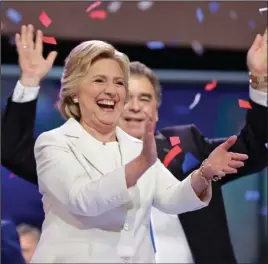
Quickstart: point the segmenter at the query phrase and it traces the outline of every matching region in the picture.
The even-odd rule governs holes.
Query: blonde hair
[[[87,74],[92,64],[99,59],[104,58],[108,58],[116,60],[118,62],[124,73],[125,82],[125,86],[128,93],[129,67],[129,61],[128,57],[124,54],[118,51],[111,45],[105,42],[96,40],[91,41],[86,41],[77,46],[73,49],[65,60],[65,64],[63,74],[61,80],[61,89],[59,95],[59,100],[57,103],[57,107],[63,118],[67,119],[71,117],[75,118],[76,120],[80,120],[81,116],[79,105],[78,103],[74,103],[73,98],[81,81]]]

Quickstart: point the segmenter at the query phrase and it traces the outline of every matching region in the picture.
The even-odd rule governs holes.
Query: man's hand
[[[263,36],[262,36],[258,34],[255,39],[251,47],[248,52],[247,57],[247,63],[249,70],[253,76],[267,76],[267,41],[268,43],[267,36],[267,29],[266,29]]]
[[[21,34],[17,33],[15,37],[16,44],[17,50],[19,57],[19,63],[21,70],[21,76],[20,81],[24,87],[34,87],[39,86],[40,82],[45,76],[49,71],[53,65],[55,59],[57,55],[57,51],[50,52],[46,59],[43,56],[43,35],[42,31],[38,30],[36,36],[35,43],[34,40],[34,27],[31,25],[26,26],[24,24],[21,28]]]

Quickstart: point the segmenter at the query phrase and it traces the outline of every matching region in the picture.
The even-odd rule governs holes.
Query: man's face
[[[124,111],[119,121],[119,126],[126,132],[130,135],[137,138],[142,139],[143,137],[147,117],[146,113],[151,116],[155,116],[158,121],[158,109],[155,92],[153,87],[149,80],[146,77],[134,75],[131,75],[129,82],[129,100],[125,107]]]
[[[24,258],[26,263],[30,263],[31,259],[33,255],[38,242],[37,238],[33,235],[29,233],[30,234],[24,234],[20,235],[20,242],[21,246],[22,254]]]

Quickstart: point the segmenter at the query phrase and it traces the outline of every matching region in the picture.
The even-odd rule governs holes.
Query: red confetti
[[[241,108],[252,109],[252,107],[249,101],[243,100],[244,99],[239,99],[238,101],[240,109]]]
[[[172,136],[174,137],[170,137],[169,139],[171,143],[172,147],[173,146],[180,144],[180,138],[177,136]]]
[[[16,176],[12,173],[9,174],[9,179],[12,179]]]
[[[97,7],[101,5],[101,1],[97,1],[93,3],[86,9],[86,12],[90,12],[91,11]]]
[[[47,15],[45,11],[42,11],[39,17],[40,22],[46,27],[48,27],[52,22],[52,21],[48,15]]]
[[[44,43],[56,45],[57,43],[55,38],[53,37],[47,37],[43,36],[43,41]]]
[[[166,166],[164,167],[168,167],[168,166],[173,159],[180,153],[181,153],[182,149],[177,145],[171,149],[167,154],[164,159],[163,164]]]
[[[216,88],[217,84],[217,82],[218,81],[214,80],[211,82],[206,84],[205,89],[207,91],[211,91]]]
[[[103,10],[95,10],[97,11],[93,11],[89,14],[90,18],[95,19],[103,20],[104,19],[107,17],[107,13]]]

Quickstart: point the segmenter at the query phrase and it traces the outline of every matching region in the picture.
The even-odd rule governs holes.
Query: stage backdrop
[[[164,44],[179,46],[193,46],[196,50],[201,45],[206,47],[230,49],[247,49],[257,33],[262,33],[267,23],[267,12],[260,13],[259,8],[266,7],[267,3],[263,1],[170,1],[35,1],[7,1],[1,1],[1,19],[3,23],[2,32],[6,34],[12,34],[19,31],[20,25],[31,23],[36,27],[43,30],[46,36],[68,39],[103,39],[114,42],[141,43],[152,41],[158,41],[150,44],[154,47],[160,47]],[[42,24],[38,18],[44,10],[45,14],[41,16]]]
[[[219,84],[214,91],[208,92],[204,91],[204,83],[197,83],[193,84],[185,83],[176,83],[172,84],[163,84],[163,103],[160,109],[160,119],[158,124],[158,128],[174,125],[195,123],[200,130],[208,137],[216,137],[229,136],[237,132],[241,127],[243,123],[246,111],[238,107],[238,99],[248,99],[248,89],[247,84],[243,85],[233,85]],[[224,187],[224,196],[230,231],[237,258],[240,263],[252,263],[257,260],[258,256],[259,242],[259,226],[261,214],[261,209],[259,205],[260,192],[263,188],[260,184],[263,176],[265,178],[265,173],[245,177],[229,184]],[[12,217],[17,224],[21,222],[26,222],[40,226],[43,215],[41,204],[41,197],[36,187],[13,175],[9,171],[2,167],[2,217]],[[36,136],[44,131],[52,129],[62,124],[63,120],[54,108],[54,105],[58,97],[59,86],[59,82],[46,80],[42,85],[41,94],[39,98],[36,125]],[[4,110],[6,99],[11,93],[16,83],[16,79],[2,77],[1,83],[2,91],[2,110]],[[196,100],[197,104],[191,111],[188,107]],[[267,208],[263,208],[262,213],[267,215]]]

